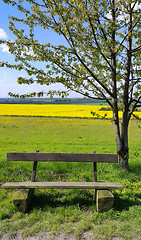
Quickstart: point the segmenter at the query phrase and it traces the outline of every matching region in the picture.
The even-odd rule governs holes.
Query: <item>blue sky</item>
[[[31,92],[36,91],[34,92],[46,91],[46,92],[51,89],[64,89],[62,85],[56,84],[52,86],[46,87],[48,86],[33,85],[29,86],[24,84],[22,85],[17,84],[17,78],[20,76],[24,77],[25,76],[26,76],[24,72],[20,72],[16,70],[12,69],[0,68],[0,97],[8,97],[8,92],[10,92],[22,94]],[[13,40],[16,38],[15,37],[9,29],[8,26],[9,26],[9,22],[8,15],[12,15],[17,17],[21,17],[21,12],[17,11],[16,8],[3,3],[3,2],[4,1],[0,0],[0,39],[8,40],[7,39]],[[64,39],[63,38],[52,31],[45,31],[41,29],[37,29],[38,36],[38,40],[45,43],[50,42],[55,45],[62,44],[66,44]],[[10,63],[14,63],[14,56],[9,53],[7,48],[6,45],[0,45],[0,61],[6,61]],[[80,97],[80,95],[71,92],[70,97]],[[141,4],[137,3],[135,9],[141,8]],[[39,64],[40,69],[41,68],[42,64]],[[110,19],[110,15],[106,15],[109,17]]]
[[[12,69],[0,68],[0,90],[1,88],[0,94],[0,98],[4,97],[8,97],[8,92],[18,93],[21,94],[34,91],[41,91],[45,90],[46,91],[50,89],[58,89],[63,88],[63,86],[58,84],[49,87],[37,85],[32,85],[30,86],[22,84],[22,85],[17,84],[17,78],[20,76],[24,76],[25,72],[20,72],[16,70]],[[10,39],[14,41],[15,37],[9,29],[8,27],[9,25],[9,21],[8,16],[11,15],[19,17],[21,13],[11,6],[3,3],[3,1],[0,1],[0,39],[4,39],[5,40]],[[59,36],[53,32],[52,31],[44,32],[43,30],[39,29],[39,36],[38,34],[39,39],[43,42],[50,42],[56,44],[65,44],[64,39]],[[6,61],[10,63],[14,63],[14,56],[9,53],[7,48],[6,45],[0,45],[0,61]],[[79,97],[81,96],[74,93],[71,93],[70,97]]]

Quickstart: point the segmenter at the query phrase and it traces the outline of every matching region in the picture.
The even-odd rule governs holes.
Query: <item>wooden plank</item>
[[[7,161],[46,161],[53,162],[51,161],[62,162],[105,162],[114,163],[118,162],[118,158],[117,154],[93,154],[73,153],[7,153]]]
[[[8,182],[4,184],[3,183],[2,188],[6,188],[27,189],[37,188],[44,189],[48,189],[46,188],[52,189],[56,188],[67,189],[122,189],[123,187],[120,183],[116,183],[100,182]]]
[[[19,153],[14,152],[10,153],[7,153],[7,161],[36,161],[36,153]]]

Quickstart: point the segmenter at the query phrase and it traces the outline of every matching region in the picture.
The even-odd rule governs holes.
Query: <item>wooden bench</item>
[[[31,180],[30,182],[8,182],[2,185],[2,188],[21,189],[15,193],[13,197],[13,204],[17,207],[19,211],[25,212],[28,206],[29,200],[33,195],[35,188],[41,188],[45,189],[49,188],[55,189],[53,188],[70,189],[95,189],[94,199],[95,197],[96,199],[97,211],[109,210],[113,206],[114,198],[112,194],[108,189],[121,189],[124,187],[119,183],[112,182],[107,182],[97,181],[97,162],[112,163],[118,163],[118,156],[115,154],[96,154],[95,152],[91,154],[71,153],[39,153],[39,150],[34,153],[7,153],[7,161],[33,161],[33,168]],[[37,163],[42,161],[45,162],[91,162],[93,165],[94,178],[94,182],[35,182],[36,178]]]

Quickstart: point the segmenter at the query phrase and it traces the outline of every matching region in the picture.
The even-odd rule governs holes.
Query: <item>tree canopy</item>
[[[24,70],[28,74],[28,78],[18,77],[18,83],[33,84],[35,82],[42,85],[49,85],[53,83],[61,83],[66,87],[66,91],[57,91],[41,92],[22,95],[21,97],[32,96],[43,96],[44,94],[51,95],[57,94],[64,97],[68,95],[70,91],[75,91],[85,97],[103,99],[109,104],[113,111],[113,120],[117,146],[117,151],[123,160],[121,164],[122,168],[128,168],[128,130],[128,126],[130,118],[136,108],[141,106],[141,15],[141,0],[98,0],[41,0],[37,1],[33,0],[3,0],[6,4],[11,4],[16,7],[22,14],[21,18],[14,16],[10,16],[9,27],[16,37],[16,41],[6,41],[10,52],[15,55],[16,64],[11,64],[3,61],[0,66]],[[53,31],[64,38],[66,43],[62,45],[54,45],[46,39],[46,42],[39,41],[36,29],[44,28],[44,31]],[[123,111],[122,124],[122,128],[120,131],[120,123],[118,115],[119,108],[118,101],[122,106]],[[37,68],[35,62],[43,62],[43,68]],[[11,96],[20,96],[16,93],[10,93]]]

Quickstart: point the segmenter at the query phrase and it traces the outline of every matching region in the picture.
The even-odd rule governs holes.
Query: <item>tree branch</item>
[[[91,20],[90,16],[88,15],[89,22],[91,27],[92,31],[95,41],[96,44],[98,49],[99,49],[102,56],[107,63],[110,67],[112,70],[112,66],[108,60],[102,52],[101,48],[96,37],[95,31],[92,23]],[[106,37],[105,33],[103,33],[106,41],[107,41],[107,37]]]
[[[120,44],[120,46],[122,46],[124,42],[129,35],[135,27],[140,21],[140,17],[139,19],[132,27],[125,36]]]
[[[134,53],[140,50],[141,50],[141,45],[136,48],[132,50],[132,53]]]
[[[135,100],[135,103],[129,113],[130,116],[130,118],[136,108],[138,104],[139,102],[140,104],[141,96],[138,96],[140,97],[136,100],[137,99],[132,100],[133,103]]]

